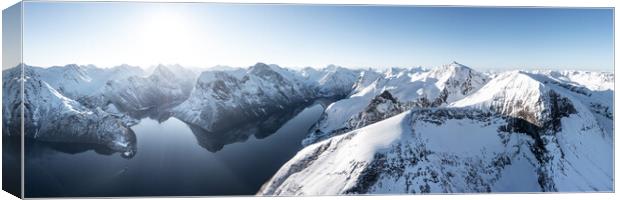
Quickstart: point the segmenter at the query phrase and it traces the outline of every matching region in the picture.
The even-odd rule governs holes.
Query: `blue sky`
[[[22,58],[20,49],[21,41],[21,34],[20,30],[21,25],[20,16],[21,4],[16,4],[12,6],[3,10],[2,13],[3,17],[2,18],[2,49],[3,47],[2,56],[2,70],[14,67],[21,63],[21,58]]]
[[[91,64],[107,67],[125,63],[142,66],[177,63],[188,66],[211,66],[219,64],[235,66],[248,66],[258,62],[271,63],[289,67],[322,67],[332,63],[348,67],[384,67],[437,66],[456,61],[475,68],[496,70],[522,68],[580,69],[613,71],[613,10],[609,9],[511,8],[427,7],[287,5],[153,3],[92,3],[26,2],[24,10],[24,61],[28,64],[41,66],[62,65],[70,63]]]

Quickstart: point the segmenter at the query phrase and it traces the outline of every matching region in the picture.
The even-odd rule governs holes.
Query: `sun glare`
[[[139,49],[138,49],[141,59],[149,63],[154,64],[153,62],[170,64],[188,60],[191,53],[195,51],[195,47],[197,44],[192,42],[196,33],[190,25],[190,19],[184,17],[182,13],[164,12],[157,12],[155,13],[150,13],[144,23],[139,29],[141,33],[139,39]]]

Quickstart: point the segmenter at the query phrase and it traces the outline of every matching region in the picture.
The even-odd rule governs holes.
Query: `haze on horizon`
[[[295,68],[310,66],[319,68],[332,64],[351,68],[422,67],[436,67],[455,61],[479,70],[538,69],[571,69],[601,71],[613,71],[613,10],[600,8],[581,9],[561,8],[518,8],[383,6],[281,5],[196,3],[74,2],[24,2],[24,63],[44,67],[71,64],[93,64],[100,67],[109,67],[124,64],[147,67],[159,64],[178,64],[191,67],[208,67],[219,65],[246,67],[259,62]]]

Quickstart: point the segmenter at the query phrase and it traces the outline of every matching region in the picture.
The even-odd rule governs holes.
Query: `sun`
[[[189,19],[179,12],[172,12],[160,11],[158,12],[149,13],[138,30],[140,33],[138,39],[138,52],[142,58],[146,62],[154,64],[159,63],[171,64],[172,63],[180,63],[187,59],[187,56],[191,54],[195,48],[196,44],[192,42],[196,37],[196,32],[193,30]]]

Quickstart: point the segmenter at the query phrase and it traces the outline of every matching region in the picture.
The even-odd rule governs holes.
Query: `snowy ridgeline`
[[[304,149],[282,167],[257,194],[264,195],[460,192],[577,191],[612,191],[613,83],[614,73],[575,71],[512,71],[497,73],[482,73],[455,62],[431,69],[415,68],[391,68],[387,70],[354,70],[331,65],[321,69],[307,68],[295,70],[259,63],[248,68],[220,67],[202,70],[185,68],[177,65],[161,65],[148,70],[126,65],[110,68],[71,65],[47,68],[25,66],[24,71],[26,137],[47,141],[80,142],[102,144],[129,157],[135,150],[135,135],[129,128],[145,117],[161,119],[174,117],[205,131],[225,133],[230,129],[323,98],[335,99],[303,141]],[[20,69],[14,68],[3,71],[3,134],[8,135],[19,134]]]

